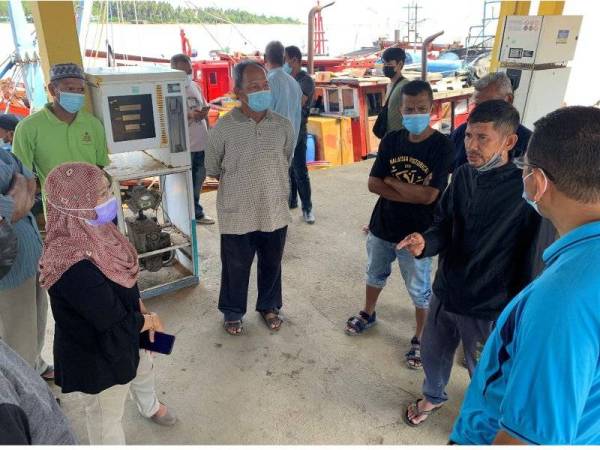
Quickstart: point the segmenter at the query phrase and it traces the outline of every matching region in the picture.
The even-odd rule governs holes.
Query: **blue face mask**
[[[270,108],[272,101],[272,95],[270,90],[265,90],[263,91],[255,92],[248,95],[248,105],[253,111],[258,112],[262,112]]]
[[[282,67],[284,72],[291,75],[292,71],[292,69],[288,63],[286,62]]]
[[[499,167],[504,164],[502,157],[500,153],[496,153],[490,160],[483,165],[479,167],[476,167],[476,170],[480,172],[486,172],[496,168]]]
[[[533,172],[531,172],[523,178],[523,192],[522,197],[538,214],[542,215],[539,209],[538,202],[529,199],[526,193],[525,186],[525,180],[533,174]],[[544,176],[545,182],[545,186],[544,191],[542,195],[544,194],[547,188],[547,179],[545,173],[541,171]]]
[[[85,98],[83,94],[72,93],[68,92],[63,92],[59,91],[59,103],[62,108],[69,113],[74,114],[81,110],[84,104]]]
[[[411,134],[420,135],[428,127],[430,120],[430,114],[428,113],[426,114],[417,114],[403,115],[403,125]]]

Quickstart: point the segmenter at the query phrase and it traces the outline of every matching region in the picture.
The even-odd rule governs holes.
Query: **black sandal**
[[[376,313],[375,311],[370,315],[363,311],[360,311],[358,315],[350,317],[346,322],[345,333],[350,336],[356,336],[362,333],[376,324]]]
[[[269,310],[259,311],[261,316],[263,319],[266,325],[269,330],[274,332],[279,331],[283,322],[279,315],[279,310],[275,309],[271,309]]]
[[[405,355],[407,365],[410,369],[415,370],[422,370],[422,363],[420,349],[420,341],[416,336],[411,339],[411,348]]]

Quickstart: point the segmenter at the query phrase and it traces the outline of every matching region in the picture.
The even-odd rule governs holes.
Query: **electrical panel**
[[[505,23],[502,43],[500,51],[500,62],[504,63],[525,65],[530,64],[554,64],[569,61],[573,59],[583,16],[557,16],[508,16]]]
[[[86,77],[92,96],[94,113],[104,124],[108,149],[112,154],[136,151],[145,151],[169,166],[177,166],[190,165],[189,144],[185,87],[186,74],[180,71],[159,67],[137,66],[125,66],[121,67],[91,68],[86,71]]]

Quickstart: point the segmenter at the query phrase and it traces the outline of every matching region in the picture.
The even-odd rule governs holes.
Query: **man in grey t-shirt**
[[[28,364],[0,339],[0,445],[76,445],[77,441],[70,427],[69,423],[47,385]]]

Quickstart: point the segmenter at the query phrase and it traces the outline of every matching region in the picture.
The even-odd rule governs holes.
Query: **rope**
[[[223,46],[210,31],[204,23],[200,23],[201,27],[202,26],[212,39],[218,46],[221,51],[225,48]],[[186,4],[197,11],[199,8],[189,0],[186,0]]]
[[[105,11],[104,10],[106,6],[106,2],[102,2],[101,5],[98,17],[101,19],[96,28],[95,37],[95,43],[94,47],[95,53],[92,57],[95,66],[97,64],[96,62],[98,53],[102,39],[102,36],[104,32],[104,23],[103,19]]]
[[[206,10],[204,10],[205,13],[213,17],[231,25],[240,35],[244,40],[258,50],[258,47],[249,39],[243,34],[233,22],[228,19],[224,17],[220,17]],[[213,6],[214,7],[218,9],[218,6],[213,2],[211,2]]]
[[[118,0],[117,6],[119,17],[120,15],[120,24],[123,25],[125,24],[123,13],[122,1],[120,0]],[[128,54],[126,53],[124,53],[124,58],[127,63],[128,61]]]
[[[9,111],[11,102],[16,96],[16,92],[17,80],[22,79],[22,67],[20,64],[16,64],[12,70],[11,80],[13,85],[13,87],[11,91],[11,95],[9,97],[6,101],[6,106],[4,111],[5,115]],[[19,72],[19,75],[16,73]]]
[[[134,13],[135,23],[137,27],[139,24],[137,12],[136,1],[134,0],[133,3]],[[140,50],[142,48],[141,41],[141,33],[138,34],[138,40]],[[141,62],[143,62],[143,56],[141,55],[140,54]],[[144,52],[139,52],[142,53]]]

